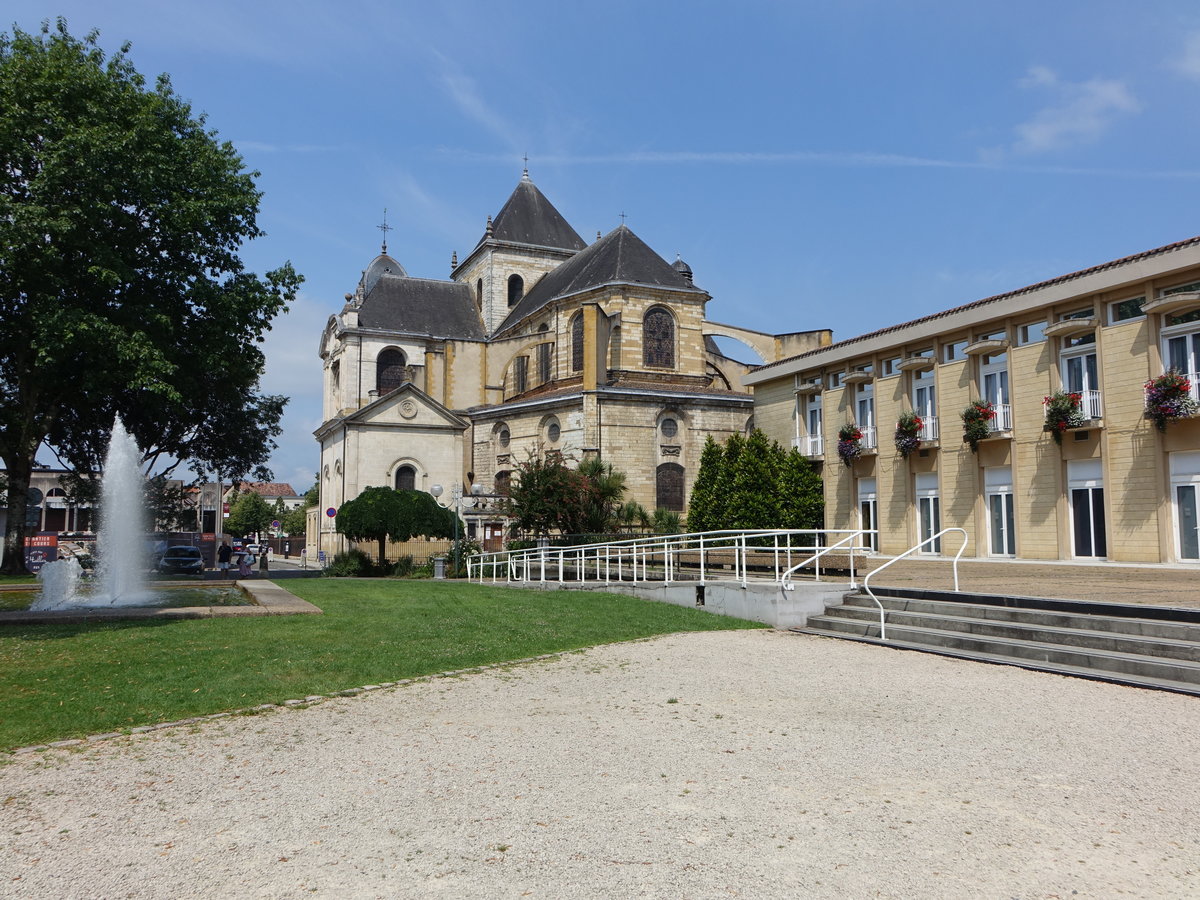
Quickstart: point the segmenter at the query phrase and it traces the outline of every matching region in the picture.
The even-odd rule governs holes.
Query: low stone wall
[[[322,610],[268,580],[233,582],[250,596],[254,603],[246,606],[202,606],[166,608],[124,607],[37,611],[0,611],[0,626],[42,624],[77,624],[121,620],[172,620],[225,617],[249,617],[275,615],[322,614]],[[206,582],[205,586],[219,585],[221,582]]]
[[[829,606],[838,604],[850,588],[847,582],[797,582],[790,591],[776,584],[756,584],[752,582],[745,586],[735,582],[710,582],[703,585],[696,582],[654,583],[538,583],[513,584],[525,588],[588,590],[592,591],[618,593],[681,606],[694,607],[710,613],[754,621],[780,628],[803,627],[809,616],[821,614]]]

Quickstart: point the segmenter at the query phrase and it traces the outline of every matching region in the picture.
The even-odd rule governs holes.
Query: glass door
[[[936,473],[923,473],[916,476],[916,487],[919,541],[923,542],[931,539],[941,531],[940,508],[940,499],[938,491],[938,477]],[[918,552],[924,554],[940,554],[942,541],[939,537],[923,545]]]
[[[861,545],[873,551],[877,551],[879,546],[877,530],[878,526],[877,515],[877,487],[875,478],[861,478],[858,483],[858,498],[860,522],[860,529],[872,531],[863,535]]]

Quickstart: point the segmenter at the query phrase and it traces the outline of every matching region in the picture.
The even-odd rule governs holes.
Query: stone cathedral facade
[[[771,335],[717,323],[706,317],[711,296],[694,282],[691,268],[680,259],[669,264],[624,224],[587,244],[526,174],[471,250],[445,280],[414,277],[384,247],[322,331],[319,352],[324,374],[324,424],[314,433],[320,445],[320,512],[310,520],[309,551],[337,552],[346,547],[326,513],[373,485],[427,490],[440,483],[451,497],[456,486],[480,485],[485,494],[504,494],[516,465],[531,453],[558,453],[569,462],[597,455],[627,475],[627,497],[647,507],[684,511],[705,439],[747,430],[754,402],[741,381],[748,367],[722,354],[713,338],[724,335],[744,342],[769,362],[831,343],[828,330]],[[462,510],[472,536],[492,549],[500,546],[503,524],[492,503],[466,504]]]

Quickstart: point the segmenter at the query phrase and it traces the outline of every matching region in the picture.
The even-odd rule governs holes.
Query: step
[[[1169,691],[1200,696],[1200,685],[1171,679],[1153,678],[1125,673],[1117,673],[1058,663],[1040,662],[1003,655],[967,651],[893,640],[881,641],[878,637],[858,636],[825,633],[818,630],[798,627],[789,630],[799,633],[848,640],[899,649],[930,653],[943,656],[1000,665],[1007,665],[1036,671],[1095,680],[1137,687]]]
[[[1193,684],[1200,688],[1200,663],[1183,660],[1166,660],[1144,655],[1095,649],[1080,648],[1036,641],[1008,639],[973,635],[968,633],[888,623],[888,643],[901,642],[937,648],[1008,657],[1013,659],[1070,666],[1106,672]],[[845,636],[879,638],[880,623],[825,617],[814,617],[803,631],[838,637]]]
[[[914,611],[907,609],[888,609],[886,620],[889,628],[896,624],[965,632],[975,635],[1044,642],[1054,644],[1200,662],[1200,640],[1176,639],[1094,628],[1091,618],[1076,617],[1070,620],[1075,627],[1048,625],[1038,621],[968,617],[965,610],[977,611],[985,608],[973,606],[943,614],[944,604],[940,604],[938,612]],[[827,609],[824,615],[811,617],[808,624],[821,627],[820,622],[833,618],[863,622],[879,622],[879,610],[873,604],[869,607],[849,605]]]
[[[1163,618],[1162,614],[1193,613],[1200,611],[1171,608],[1100,604],[1076,604],[1060,609],[972,602],[966,600],[944,599],[937,600],[903,597],[879,594],[879,599],[885,609],[917,613],[924,612],[941,615],[961,615],[968,618],[1020,622],[1055,627],[1076,627],[1085,622],[1087,630],[1175,640],[1200,642],[1200,624]],[[869,609],[878,615],[878,606],[865,594],[854,593],[845,595],[844,607]],[[1075,611],[1075,605],[1089,610],[1100,608],[1103,612]],[[1017,598],[993,598],[999,600],[1010,601]],[[1054,604],[1068,603],[1073,601],[1059,601]],[[1139,616],[1127,615],[1136,611]]]

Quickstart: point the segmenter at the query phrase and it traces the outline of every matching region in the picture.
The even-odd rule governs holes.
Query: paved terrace
[[[962,559],[959,566],[960,590],[978,593],[1180,607],[1200,608],[1200,568],[1179,566],[1138,566],[1109,563],[1095,564],[1068,562],[1043,563]],[[948,559],[917,559],[909,558],[893,565],[871,581],[873,587],[879,585],[937,590],[953,590],[953,565]],[[888,560],[882,558],[867,560],[863,566],[864,571],[878,567]]]

